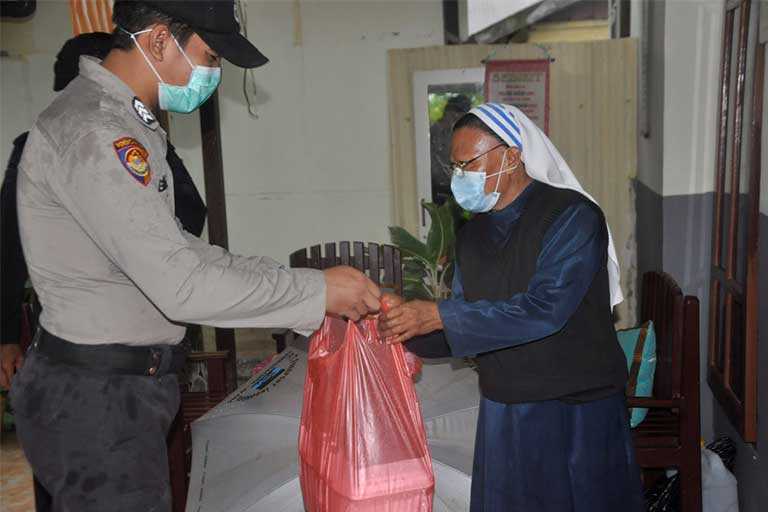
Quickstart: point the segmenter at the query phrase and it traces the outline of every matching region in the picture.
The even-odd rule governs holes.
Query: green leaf
[[[407,257],[403,259],[404,268],[406,272],[415,272],[419,271],[426,272],[426,264],[423,260],[412,257]]]
[[[431,294],[427,288],[422,282],[416,283],[408,282],[404,282],[404,297],[408,300],[413,300],[417,299],[426,300],[432,300],[433,298]]]
[[[404,273],[403,277],[404,281],[406,280],[419,281],[423,281],[427,275],[427,271],[423,267],[417,268],[408,268],[404,268]]]
[[[428,262],[430,261],[428,249],[425,244],[416,238],[403,228],[398,226],[390,226],[389,229],[392,242],[395,245],[400,249],[403,257],[414,257]]]
[[[472,218],[473,214],[470,212],[463,209],[455,200],[451,195],[445,203],[450,203],[450,207],[454,218],[454,231],[458,234],[459,229],[468,221]]]
[[[423,206],[429,213],[431,220],[431,224],[427,239],[426,245],[430,256],[430,262],[434,263],[438,263],[446,248],[446,238],[448,234],[446,231],[447,226],[442,220],[442,215],[441,208],[434,203],[426,202],[422,202]]]
[[[406,283],[424,283],[426,280],[426,274],[407,274],[403,276],[403,282]]]
[[[430,252],[431,260],[435,265],[444,266],[452,260],[456,236],[455,206],[449,202],[445,202],[442,206],[437,206],[431,203],[425,203],[425,207],[430,213],[432,223],[428,237],[427,246]]]
[[[426,298],[425,291],[424,281],[428,273],[426,266],[427,265],[423,260],[407,256],[404,260],[404,272],[403,276],[404,296],[410,300],[417,298]]]
[[[389,227],[393,243],[402,249],[404,268],[404,296],[410,300],[418,298],[429,300],[435,300],[449,295],[455,255],[456,232],[464,220],[462,216],[463,211],[454,200],[450,200],[439,206],[433,203],[423,202],[423,207],[430,213],[431,225],[425,244],[400,227]]]
[[[457,226],[454,214],[454,207],[450,202],[446,202],[438,209],[438,218],[445,236],[443,253],[441,253],[441,257],[446,257],[450,260],[452,260],[453,254],[453,249],[455,245]]]

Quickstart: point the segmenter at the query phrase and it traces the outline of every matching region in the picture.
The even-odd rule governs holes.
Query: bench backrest
[[[698,372],[686,370],[693,365],[698,365],[699,344],[698,329],[698,300],[694,297],[684,297],[680,287],[668,273],[650,272],[643,275],[641,311],[641,322],[653,320],[656,336],[657,358],[653,396],[660,399],[671,398],[684,395],[686,389],[691,389],[690,385],[683,385],[687,373],[698,382]]]
[[[290,255],[289,260],[291,268],[304,268],[325,269],[340,265],[346,265],[351,266],[367,274],[373,282],[382,288],[401,294],[403,289],[403,277],[400,250],[396,247],[391,245],[374,243],[357,242],[331,242],[296,251]]]
[[[679,395],[680,391],[683,345],[682,347],[683,294],[679,287],[671,277],[666,274],[654,272],[649,272],[644,275],[642,290],[641,321],[653,320],[656,337],[657,359],[653,394],[654,398],[669,398]]]

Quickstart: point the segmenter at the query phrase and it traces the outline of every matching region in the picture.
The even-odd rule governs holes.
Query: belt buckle
[[[146,373],[150,376],[160,377],[166,373],[170,367],[172,356],[171,347],[166,345],[159,347],[154,347],[150,349],[151,356],[150,357],[151,361]]]
[[[150,376],[155,376],[160,367],[162,355],[161,352],[155,349],[150,349],[150,365],[146,373]]]

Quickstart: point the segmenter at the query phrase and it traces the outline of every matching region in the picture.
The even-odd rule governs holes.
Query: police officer
[[[8,163],[3,180],[0,205],[2,209],[0,235],[2,242],[2,268],[0,280],[1,295],[0,308],[0,387],[7,389],[14,373],[23,363],[23,353],[20,345],[23,303],[28,272],[23,256],[17,223],[16,190],[19,163],[29,132],[25,132],[14,139],[14,148]],[[169,142],[166,158],[173,176],[175,213],[185,230],[197,236],[202,233],[206,217],[206,207],[183,162]],[[79,58],[85,54],[102,60],[112,48],[112,35],[101,32],[81,34],[66,41],[57,55],[54,67],[54,92],[60,92],[79,74]],[[51,497],[35,477],[34,482],[35,505],[38,512],[51,510]]]
[[[0,311],[0,387],[7,389],[16,368],[21,366],[23,357],[20,345],[22,317],[22,306],[28,274],[19,238],[16,204],[16,187],[18,171],[18,165],[26,143],[28,132],[23,132],[13,142],[13,149],[7,164],[0,194],[0,237],[2,241],[0,245],[2,266],[0,273],[0,288],[1,292]],[[80,35],[69,40],[63,45],[57,56],[54,66],[54,92],[62,91],[78,73],[78,63],[80,55],[87,55],[102,58],[109,52],[112,44],[112,38],[110,34],[99,32]]]
[[[357,318],[378,309],[380,290],[361,273],[346,266],[327,270],[287,269],[267,258],[244,258],[207,244],[179,227],[174,217],[173,178],[165,158],[166,137],[153,112],[158,108],[182,113],[196,110],[214,91],[220,81],[220,58],[245,68],[263,65],[268,60],[240,34],[232,0],[115,2],[115,47],[102,62],[84,57],[80,64],[80,74],[40,116],[30,133],[20,166],[18,192],[20,234],[32,281],[42,304],[41,329],[10,391],[16,409],[21,444],[36,475],[52,495],[54,511],[170,511],[170,496],[165,436],[180,403],[177,373],[184,360],[182,321],[226,327],[287,327],[307,332],[318,328],[326,312]]]
[[[7,389],[10,385],[10,379],[23,362],[23,355],[20,345],[23,303],[28,272],[23,256],[17,223],[16,190],[19,163],[29,132],[24,132],[14,140],[14,148],[8,162],[3,180],[0,204],[2,208],[0,234],[2,242],[2,268],[0,282],[2,297],[0,304],[0,387]],[[207,209],[188,171],[172,145],[168,142],[167,160],[173,176],[175,212],[184,229],[197,236],[201,235],[205,222]],[[59,52],[54,65],[54,92],[60,92],[79,74],[79,58],[85,54],[102,60],[112,48],[112,35],[101,32],[80,34],[68,40]]]

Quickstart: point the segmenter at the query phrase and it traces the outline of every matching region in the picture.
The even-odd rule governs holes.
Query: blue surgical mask
[[[125,32],[130,35],[147,63],[158,79],[158,99],[160,108],[167,111],[179,113],[190,113],[199,108],[215,91],[221,81],[221,69],[194,65],[174,36],[173,39],[182,54],[192,69],[190,77],[187,84],[183,86],[171,85],[164,82],[138,42],[135,36],[143,33],[150,32],[151,28],[135,33],[131,33],[121,28]]]
[[[455,199],[462,208],[468,211],[478,213],[482,213],[490,211],[498,202],[501,194],[498,191],[500,179],[497,180],[494,192],[487,194],[485,192],[485,180],[510,171],[502,170],[491,175],[487,175],[485,171],[473,171],[455,170],[451,180],[451,189]],[[501,168],[503,169],[506,161],[506,154]]]

